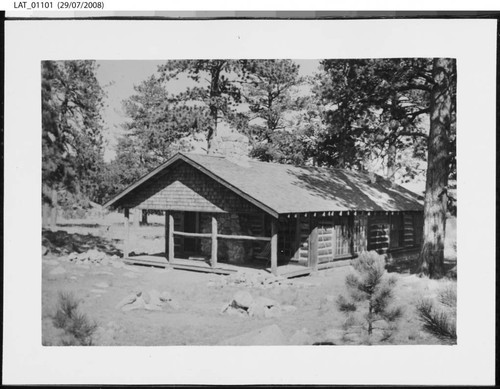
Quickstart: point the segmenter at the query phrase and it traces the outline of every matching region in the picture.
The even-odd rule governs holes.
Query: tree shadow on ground
[[[76,233],[69,233],[65,231],[53,231],[44,229],[42,232],[42,245],[48,248],[52,253],[61,255],[68,254],[73,252],[80,253],[93,249],[103,252],[110,256],[115,255],[122,256],[123,254],[112,242],[107,239],[89,234],[85,235]]]

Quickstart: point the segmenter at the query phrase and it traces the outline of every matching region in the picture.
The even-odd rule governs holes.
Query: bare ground
[[[449,280],[430,280],[408,273],[392,273],[398,280],[395,292],[395,304],[404,307],[404,315],[392,337],[385,341],[375,337],[351,336],[339,338],[345,317],[336,309],[335,300],[339,294],[345,293],[344,278],[352,270],[349,266],[330,269],[282,283],[275,282],[266,288],[260,286],[228,283],[226,276],[180,270],[171,270],[139,266],[119,266],[119,259],[108,260],[106,264],[90,263],[78,264],[67,259],[70,252],[82,252],[94,248],[110,256],[120,254],[123,227],[109,217],[106,222],[80,221],[61,223],[55,231],[43,230],[44,242],[51,250],[42,259],[42,344],[60,346],[64,331],[55,327],[53,321],[59,292],[71,292],[80,302],[79,309],[99,325],[93,337],[93,345],[215,345],[223,343],[243,344],[238,336],[273,325],[280,327],[280,344],[310,344],[322,342],[340,344],[440,344],[437,340],[423,331],[415,312],[415,303],[422,297],[436,297],[439,290],[448,287],[456,287],[456,282]],[[254,298],[262,296],[276,301],[279,306],[295,306],[296,310],[287,312],[283,311],[273,317],[254,317],[246,315],[229,315],[221,312],[239,291],[245,290]],[[149,291],[169,292],[176,305],[164,304],[158,312],[142,309],[124,311],[116,306],[125,296]],[[159,222],[139,228],[135,248],[136,252],[148,252],[163,251],[163,226]],[[272,345],[277,337],[269,332],[274,339],[259,340]]]

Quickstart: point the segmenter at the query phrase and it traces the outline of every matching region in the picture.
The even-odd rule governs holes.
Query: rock
[[[100,282],[93,285],[98,288],[105,289],[109,287],[110,285],[106,282],[102,281],[104,282]]]
[[[148,304],[149,304],[151,300],[150,296],[148,292],[143,292],[142,295],[142,297],[145,303]]]
[[[44,256],[48,254],[49,253],[49,249],[45,246],[42,245],[42,256]]]
[[[78,258],[78,253],[74,252],[73,252],[68,255],[68,260],[71,261],[76,261]]]
[[[99,251],[95,249],[92,249],[86,252],[87,255],[89,260],[95,262],[99,262],[105,257],[105,253]]]
[[[49,274],[53,276],[56,275],[61,275],[66,273],[66,271],[63,267],[59,266],[51,270]]]
[[[133,303],[125,305],[120,309],[125,312],[140,309],[145,309],[146,305],[142,297],[137,297],[137,298]]]
[[[240,291],[235,294],[231,303],[234,307],[238,307],[240,308],[247,309],[252,305],[253,301],[253,299],[249,292],[244,291]]]
[[[280,327],[275,324],[259,329],[237,336],[224,340],[219,344],[223,345],[287,345],[288,342],[280,328]]]
[[[277,307],[272,307],[270,308],[265,310],[264,315],[265,318],[273,318],[281,316],[281,310]]]
[[[138,297],[136,293],[132,293],[123,298],[116,306],[117,309],[119,309],[126,305],[134,303],[137,299]]]
[[[252,317],[255,317],[260,318],[265,317],[265,312],[268,308],[264,305],[262,304],[255,303],[251,305],[248,310],[248,315]]]
[[[161,302],[167,302],[172,301],[172,297],[170,293],[167,291],[163,291],[160,295],[159,297]]]
[[[87,261],[88,259],[88,253],[81,253],[77,255],[77,260],[80,261]]]
[[[311,336],[309,334],[306,329],[302,329],[295,332],[294,334],[291,338],[289,342],[289,344],[294,345],[311,345],[313,344],[313,340]]]
[[[241,310],[241,309],[230,306],[228,306],[224,313],[229,316],[247,317],[246,311]]]

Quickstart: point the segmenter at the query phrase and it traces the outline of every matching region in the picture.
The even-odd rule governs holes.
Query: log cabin
[[[317,270],[348,263],[362,251],[374,250],[391,258],[416,255],[422,238],[423,222],[423,208],[422,197],[377,175],[341,169],[286,165],[217,155],[178,153],[163,164],[143,177],[107,202],[104,206],[124,210],[126,233],[123,258],[131,263],[154,265],[160,263],[178,268],[216,272],[227,274],[239,266],[260,266],[275,275],[290,277],[309,273]],[[165,250],[161,258],[129,256],[129,215],[139,216],[144,209],[165,214]]]

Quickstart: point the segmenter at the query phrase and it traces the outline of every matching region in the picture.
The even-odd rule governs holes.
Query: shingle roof
[[[377,175],[373,184],[368,174],[342,169],[310,167],[303,167],[250,160],[245,167],[223,157],[197,154],[179,153],[164,164],[143,178],[110,201],[104,206],[110,206],[129,191],[138,187],[177,160],[181,159],[203,171],[253,202],[262,205],[262,208],[276,214],[340,211],[420,211],[424,208],[420,196]]]

